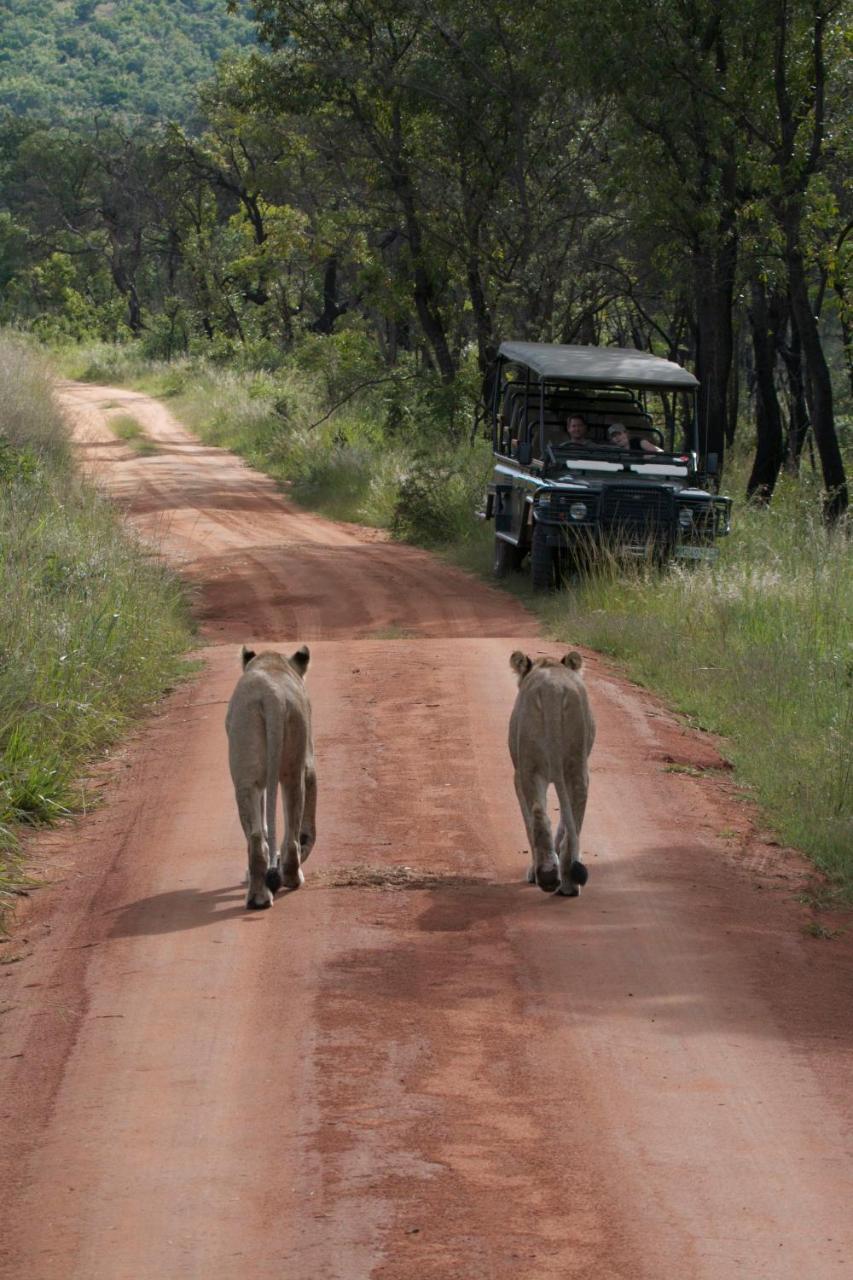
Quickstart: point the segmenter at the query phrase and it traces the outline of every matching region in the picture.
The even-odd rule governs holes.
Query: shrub
[[[75,780],[87,756],[110,742],[141,706],[173,684],[185,669],[181,655],[191,642],[188,609],[177,579],[126,535],[113,508],[74,474],[63,424],[41,358],[18,339],[0,334],[0,395],[10,412],[4,423],[13,438],[0,439],[0,719],[0,904],[21,877],[14,839],[14,824],[45,822],[80,803],[81,791]]]
[[[428,454],[418,456],[400,483],[391,528],[394,537],[428,546],[464,540],[470,537],[474,524],[476,507],[482,498],[485,480],[477,464],[478,454],[465,450],[443,458],[435,458]]]

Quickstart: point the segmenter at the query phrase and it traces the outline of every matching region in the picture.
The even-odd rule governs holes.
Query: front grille
[[[629,533],[644,537],[672,530],[675,510],[674,496],[670,490],[660,488],[614,485],[604,489],[601,496],[600,515],[602,523]]]
[[[589,512],[594,512],[597,500],[596,495],[588,492],[583,492],[559,490],[553,490],[551,494],[550,507],[551,512],[567,512],[574,503],[583,502],[587,507]]]

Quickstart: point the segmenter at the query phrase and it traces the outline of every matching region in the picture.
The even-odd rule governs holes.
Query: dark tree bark
[[[850,323],[847,297],[844,278],[839,271],[832,285],[838,299],[838,311],[842,336],[842,343],[851,397],[853,394],[853,330]]]
[[[456,373],[456,367],[450,350],[445,327],[439,308],[436,293],[426,261],[421,223],[418,215],[416,198],[408,168],[403,158],[402,123],[399,108],[395,106],[393,114],[393,156],[389,167],[392,187],[400,203],[412,265],[413,285],[413,298],[418,319],[433,361],[444,383],[453,383]]]
[[[747,498],[761,504],[769,504],[781,468],[784,454],[782,418],[774,378],[776,344],[765,287],[761,282],[756,280],[752,284],[749,320],[753,346],[755,379],[757,443],[755,458],[747,486]]]
[[[310,326],[313,331],[322,334],[329,334],[333,332],[336,320],[348,310],[348,303],[339,303],[337,294],[338,260],[337,255],[331,253],[326,260],[324,270],[323,293],[323,310],[319,317]]]
[[[786,312],[776,331],[777,347],[785,369],[788,386],[789,418],[785,457],[785,471],[795,477],[799,472],[801,456],[810,427],[810,421],[805,389],[805,376],[803,366],[801,345],[796,327],[791,323],[790,341],[786,340],[785,331],[790,315],[790,308],[786,299]]]
[[[485,296],[479,262],[475,255],[470,255],[467,262],[467,271],[468,291],[475,323],[478,347],[478,360],[481,373],[485,375],[495,360],[497,348],[495,342],[491,315]]]
[[[110,243],[109,263],[111,274],[117,290],[124,296],[128,310],[128,325],[135,338],[139,336],[145,327],[143,319],[142,306],[136,285],[135,276],[141,256],[141,235],[135,237],[129,252],[125,251],[113,229],[108,222],[107,227]]]
[[[728,450],[733,447],[739,418],[741,387],[741,376],[744,339],[743,325],[740,318],[733,317],[733,354],[728,387],[726,441]]]
[[[813,67],[808,87],[795,104],[787,67],[788,13],[786,0],[776,0],[774,84],[779,124],[778,165],[783,184],[775,206],[784,237],[784,258],[787,270],[792,314],[806,361],[806,394],[825,487],[824,513],[828,523],[835,523],[848,508],[848,492],[845,471],[835,427],[832,384],[821,341],[817,320],[810,300],[802,246],[802,228],[808,184],[819,164],[823,145],[825,68],[823,54],[823,34],[828,15],[814,0],[812,40]],[[798,152],[798,136],[802,123],[811,116],[811,139],[804,159]]]
[[[726,442],[732,438],[734,427],[729,423],[730,407],[729,390],[734,343],[733,322],[734,289],[738,250],[736,215],[738,204],[735,138],[730,128],[725,135],[722,154],[717,158],[704,128],[700,128],[702,168],[702,185],[710,199],[716,188],[710,177],[717,170],[718,188],[714,196],[717,212],[714,234],[696,247],[697,375],[701,384],[699,402],[700,450],[704,456],[715,452],[718,457],[718,477],[722,472]],[[702,42],[713,49],[718,74],[725,77],[727,57],[718,11]]]
[[[694,255],[696,306],[696,372],[700,383],[699,408],[700,450],[704,459],[709,454],[717,454],[721,471],[728,431],[729,403],[729,386],[733,349],[732,313],[736,246],[733,238],[717,250],[698,249]]]
[[[836,522],[848,508],[848,491],[844,466],[835,426],[831,378],[824,354],[818,328],[809,297],[802,252],[799,241],[800,216],[795,212],[785,223],[786,253],[792,311],[806,361],[806,394],[826,492],[825,515],[830,524]]]

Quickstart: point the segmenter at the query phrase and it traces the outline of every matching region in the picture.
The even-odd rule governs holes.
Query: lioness
[[[311,656],[305,645],[289,657],[273,652],[257,653],[243,645],[241,653],[243,672],[230,699],[225,722],[229,748],[229,762],[239,815],[248,845],[248,874],[247,909],[269,908],[278,887],[297,889],[305,881],[300,863],[308,858],[316,838],[316,789],[310,704],[303,680]],[[276,804],[279,782],[282,788],[285,830],[279,854],[276,849]]]
[[[545,657],[533,660],[518,650],[512,653],[509,663],[518,676],[519,689],[509,725],[509,748],[515,770],[515,786],[533,855],[527,879],[547,892],[557,889],[562,896],[577,896],[589,873],[579,858],[579,836],[585,812],[588,789],[588,757],[594,741],[595,726],[580,670],[583,658],[573,650],[560,661]],[[561,816],[555,846],[546,806],[548,786],[553,783],[558,794]]]

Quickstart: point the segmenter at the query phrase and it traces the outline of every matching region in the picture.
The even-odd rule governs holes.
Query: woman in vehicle
[[[662,453],[662,449],[647,438],[642,436],[629,438],[626,427],[621,423],[613,423],[608,426],[606,436],[608,445],[616,448],[636,450],[648,453]]]

